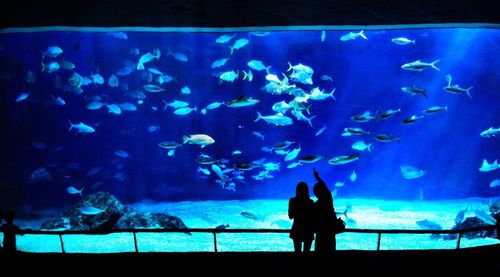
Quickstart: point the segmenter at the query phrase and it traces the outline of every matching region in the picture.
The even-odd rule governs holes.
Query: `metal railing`
[[[226,233],[289,233],[291,229],[223,229],[201,228],[187,228],[185,229],[131,229],[109,230],[104,231],[94,230],[78,231],[74,230],[56,231],[23,230],[21,234],[31,234],[56,235],[58,236],[62,253],[66,253],[63,238],[64,235],[105,235],[117,233],[132,233],[133,235],[135,252],[139,252],[136,233],[211,233],[213,236],[213,248],[214,252],[218,252],[217,243],[217,234]],[[416,230],[394,229],[390,230],[378,229],[347,229],[342,233],[354,233],[377,234],[377,246],[376,250],[380,252],[381,238],[382,234],[457,234],[456,250],[460,249],[461,239],[464,233],[494,230],[498,227],[491,225],[487,226],[484,226],[458,230]]]

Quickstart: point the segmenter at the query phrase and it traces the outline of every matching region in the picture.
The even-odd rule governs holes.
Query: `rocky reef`
[[[76,204],[65,211],[62,216],[49,219],[42,223],[41,230],[91,230],[104,231],[116,229],[149,228],[178,229],[187,228],[181,219],[172,215],[161,213],[149,213],[139,212],[125,206],[115,197],[109,193],[105,192],[99,192],[92,194],[83,196]]]

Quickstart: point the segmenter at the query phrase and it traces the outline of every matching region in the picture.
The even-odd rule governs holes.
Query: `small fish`
[[[250,40],[243,38],[241,39],[236,40],[233,46],[229,46],[230,50],[231,50],[230,55],[232,55],[234,50],[236,49],[236,50],[241,48],[248,44]]]
[[[70,127],[68,131],[72,131],[70,130],[75,129],[80,133],[91,133],[95,132],[95,129],[92,127],[81,122],[78,124],[74,124],[70,121],[69,120],[70,126]]]
[[[333,78],[331,76],[327,75],[323,75],[319,78],[322,80],[328,81],[332,81],[333,83]]]
[[[350,181],[353,182],[357,179],[357,175],[355,171],[353,170],[349,178],[350,178]]]
[[[259,132],[255,131],[251,132],[257,137],[262,138],[260,139],[264,140],[264,135]]]
[[[68,186],[66,189],[69,194],[80,194],[82,197],[82,192],[84,188],[83,187],[79,190],[78,191],[75,187],[71,186]]]
[[[497,187],[499,187],[500,185],[500,179],[494,179],[490,184],[489,186],[492,188]]]
[[[446,111],[448,110],[447,106],[442,107],[440,106],[434,106],[429,108],[428,108],[423,111],[423,112],[427,114],[431,114],[441,111],[445,110]]]
[[[321,39],[320,37],[321,42],[324,42],[326,37],[326,33],[323,29],[321,32]]]
[[[42,52],[42,60],[43,60],[45,56],[52,57],[50,58],[55,58],[64,52],[63,51],[59,46],[49,46],[45,52]]]
[[[500,126],[499,128],[495,128],[491,127],[490,128],[486,130],[481,132],[480,135],[480,136],[485,137],[493,137],[499,134],[500,134]]]
[[[20,102],[25,100],[29,97],[30,93],[28,92],[23,92],[16,98],[15,102]]]
[[[189,87],[188,86],[184,86],[186,87],[181,88],[181,94],[191,94],[191,91]]]
[[[183,138],[183,144],[187,144],[185,143],[192,144],[197,144],[201,146],[201,148],[203,148],[207,145],[213,144],[216,141],[208,135],[204,134],[193,134],[188,136],[184,135]]]
[[[402,45],[415,44],[415,40],[411,40],[405,37],[399,37],[391,39],[392,42],[399,45]]]
[[[160,129],[160,125],[152,125],[148,127],[147,130],[147,131],[151,133],[154,132],[159,131]]]
[[[86,206],[88,207],[84,207],[78,208],[82,214],[89,215],[96,215],[101,213],[105,211],[107,209],[101,209],[91,206]]]
[[[423,116],[419,116],[413,115],[411,117],[403,119],[402,122],[402,123],[406,124],[410,124],[415,122],[417,120],[423,118]]]
[[[367,149],[369,153],[370,151],[371,153],[371,148],[372,144],[371,143],[367,145],[363,140],[359,140],[361,141],[357,141],[352,144],[351,148],[356,150],[363,151]]]
[[[357,33],[351,32],[342,36],[341,36],[340,40],[343,41],[353,40],[359,37],[361,37],[365,39],[369,39],[364,35],[364,31],[362,29],[361,31]]]
[[[124,150],[118,150],[114,152],[115,154],[116,155],[123,158],[128,158],[129,156],[128,152]]]
[[[403,69],[413,71],[421,71],[428,67],[431,67],[438,71],[440,71],[441,70],[434,65],[440,61],[440,59],[438,59],[430,63],[423,62],[420,60],[404,64],[400,67]]]
[[[327,128],[325,124],[323,127],[316,132],[315,136],[318,136],[323,133],[326,129]]]
[[[234,35],[236,34],[230,35],[225,34],[220,36],[216,39],[216,43],[224,43],[228,42],[237,35]]]

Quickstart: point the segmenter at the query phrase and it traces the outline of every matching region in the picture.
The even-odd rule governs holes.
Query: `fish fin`
[[[270,68],[273,66],[269,66],[267,67],[266,68],[266,73],[269,74],[270,74]]]
[[[430,64],[431,66],[432,67],[437,70],[440,71],[440,69],[434,65],[440,61],[440,59],[438,59],[434,61]]]
[[[257,111],[257,118],[253,121],[255,122],[261,119],[262,118],[262,114],[261,116],[260,112]]]
[[[367,39],[369,39],[365,36],[364,31],[365,30],[362,30],[358,33],[362,38]]]

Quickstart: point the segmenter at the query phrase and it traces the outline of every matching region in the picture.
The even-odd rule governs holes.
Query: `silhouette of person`
[[[310,198],[308,185],[304,182],[299,182],[296,187],[296,195],[289,199],[288,214],[289,218],[294,220],[291,228],[290,237],[293,241],[294,245],[294,250],[296,253],[303,252],[310,252],[311,247],[314,236],[312,216],[314,202]],[[302,243],[303,245],[303,251],[302,248]]]
[[[313,172],[314,176],[317,181],[313,188],[313,191],[317,199],[314,205],[314,220],[316,236],[315,247],[315,252],[321,254],[333,254],[336,248],[336,243],[334,231],[334,220],[336,216],[333,203],[333,198],[331,193],[324,181],[320,177],[318,172],[313,167]]]
[[[16,234],[21,234],[21,230],[18,226],[13,224],[14,216],[14,212],[10,211],[3,212],[3,216],[6,222],[4,225],[0,226],[0,231],[3,232],[3,252],[8,253],[14,253],[17,251],[16,244]]]

